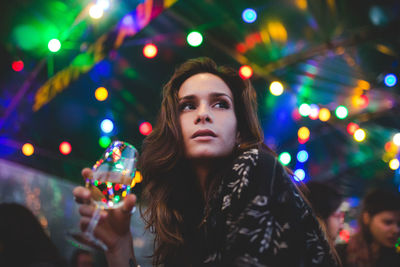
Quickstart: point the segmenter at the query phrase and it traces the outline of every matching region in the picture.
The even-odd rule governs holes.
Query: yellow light
[[[359,80],[358,83],[358,87],[359,87],[365,90],[369,90],[370,88],[370,83],[364,80]]]
[[[307,8],[307,0],[295,0],[295,3],[300,10],[306,10]]]
[[[34,148],[32,144],[28,143],[27,143],[23,145],[22,148],[22,153],[26,156],[31,156],[34,152]]]
[[[321,110],[320,108],[319,117],[320,120],[325,122],[329,120],[331,116],[331,115],[330,111],[326,108],[322,108]]]
[[[272,94],[276,96],[278,96],[282,94],[284,90],[284,88],[282,84],[283,83],[277,82],[279,81],[275,81],[270,84],[270,89],[269,87],[271,94]]]
[[[310,132],[308,128],[304,126],[302,127],[298,130],[298,136],[299,138],[305,140],[303,139],[308,139],[310,135]]]
[[[268,22],[267,27],[268,31],[272,39],[278,42],[280,42],[285,43],[287,40],[287,32],[284,26],[281,22],[278,21]]]
[[[108,96],[108,92],[106,88],[102,87],[100,87],[96,89],[95,93],[95,97],[98,101],[102,101],[106,100]]]
[[[142,178],[143,180],[141,173],[138,171],[136,171],[135,174],[134,179],[136,183],[138,183],[142,182]]]
[[[353,136],[354,138],[357,142],[361,142],[365,140],[366,136],[366,132],[362,129],[359,129],[355,131]]]
[[[392,159],[391,161],[390,159],[389,165],[390,169],[395,170],[397,170],[400,166],[399,160],[397,159]]]

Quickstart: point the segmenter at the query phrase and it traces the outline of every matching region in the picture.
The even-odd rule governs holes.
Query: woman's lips
[[[209,139],[217,136],[214,132],[208,129],[203,129],[195,132],[191,137],[192,139],[196,138],[197,139]]]

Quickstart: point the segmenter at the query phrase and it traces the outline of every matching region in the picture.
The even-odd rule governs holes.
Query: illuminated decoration
[[[291,114],[293,119],[296,121],[300,120],[302,116],[300,114],[298,109],[296,108],[294,109],[293,110]]]
[[[108,133],[112,132],[112,131],[114,128],[114,123],[109,119],[104,119],[101,123],[101,129],[104,133]]]
[[[309,156],[307,151],[306,150],[302,150],[298,152],[297,155],[297,160],[302,163],[306,162],[307,161]]]
[[[278,96],[282,94],[284,90],[284,88],[282,84],[283,83],[277,82],[279,81],[275,81],[271,83],[269,89],[272,95]]]
[[[399,160],[397,159],[392,159],[391,161],[390,159],[389,165],[390,169],[395,170],[397,170],[400,166]]]
[[[132,24],[129,26],[124,25],[123,23],[127,17],[125,16],[120,23],[120,27],[116,31],[112,31],[103,35],[83,53],[77,56],[68,67],[57,73],[46,82],[37,90],[32,110],[37,112],[41,107],[49,102],[58,94],[68,87],[70,83],[78,79],[81,75],[86,73],[92,69],[94,65],[103,60],[108,53],[119,48],[126,37],[132,36],[145,27],[152,20],[160,14],[164,10],[174,4],[178,0],[144,0],[142,3],[138,4],[135,10],[131,12]]]
[[[105,148],[106,148],[110,145],[111,141],[111,139],[107,136],[103,136],[99,138],[99,143],[100,147]]]
[[[157,54],[158,51],[157,46],[156,46],[153,44],[148,44],[146,45],[145,45],[143,49],[143,53],[146,58],[154,58]]]
[[[96,4],[90,7],[89,12],[90,17],[94,19],[98,19],[102,17],[104,13],[104,11],[102,7]]]
[[[297,7],[301,10],[303,10],[303,11],[307,9],[307,0],[295,0],[295,3]]]
[[[339,233],[339,235],[340,239],[341,239],[347,243],[349,242],[350,238],[350,234],[348,230],[344,229],[342,229]]]
[[[392,154],[396,154],[398,150],[397,144],[396,146],[395,143],[394,143],[390,141],[386,143],[384,147],[387,152]]]
[[[310,136],[310,132],[308,128],[304,126],[302,127],[298,130],[298,137],[301,139],[308,139]]]
[[[99,101],[103,101],[107,99],[108,97],[108,93],[107,89],[103,87],[100,87],[96,89],[95,94],[95,98]]]
[[[203,37],[199,32],[195,31],[188,33],[187,40],[188,44],[193,47],[197,47],[201,45],[203,41]]]
[[[51,39],[48,44],[48,48],[51,52],[55,53],[59,51],[61,47],[61,43],[60,42],[58,39]]]
[[[393,74],[387,74],[384,78],[384,82],[387,87],[392,87],[396,85],[397,81],[397,77]]]
[[[24,66],[24,65],[23,61],[19,60],[18,61],[14,61],[12,64],[12,68],[14,71],[19,72],[23,70]]]
[[[337,118],[341,119],[345,119],[348,115],[348,111],[346,107],[341,105],[336,108],[335,113],[337,117]]]
[[[293,177],[295,181],[303,181],[305,178],[305,171],[302,169],[298,169],[294,171],[294,177]]]
[[[137,172],[136,170],[135,175],[133,181],[134,179],[135,183],[139,183],[142,182],[143,178],[140,172],[138,170]],[[133,187],[132,184],[131,187]]]
[[[26,156],[30,156],[34,153],[34,149],[33,145],[29,143],[25,143],[22,147],[22,153]]]
[[[358,87],[364,90],[369,90],[370,88],[370,83],[364,80],[359,80],[358,83]]]
[[[286,43],[287,39],[287,32],[284,26],[281,22],[277,21],[272,21],[267,24],[267,30],[272,39],[278,42],[285,43]]]
[[[255,10],[250,8],[245,9],[242,13],[242,17],[244,21],[244,22],[248,23],[252,23],[256,21],[257,17],[257,14]]]
[[[299,111],[300,115],[304,117],[310,116],[309,115],[311,111],[311,109],[310,105],[309,105],[305,103],[301,105],[300,104]]]
[[[359,129],[359,126],[355,123],[351,122],[348,124],[346,129],[349,134],[352,135],[356,132],[355,131]]]
[[[320,109],[319,115],[319,119],[324,122],[328,121],[330,119],[331,115],[330,111],[326,108],[321,108],[323,109]]]
[[[252,76],[253,72],[252,68],[249,66],[245,65],[241,67],[240,66],[239,73],[239,74],[242,78],[243,79],[248,79]]]
[[[67,155],[71,153],[72,148],[69,142],[62,142],[59,147],[60,152],[64,155]]]
[[[311,110],[309,116],[310,119],[314,120],[318,119],[319,115],[319,109],[318,105],[314,104],[311,104],[310,106]]]
[[[394,135],[393,138],[393,142],[396,146],[400,146],[400,133],[398,133]]]
[[[146,136],[150,134],[152,130],[152,125],[148,122],[144,122],[140,124],[139,129],[139,130],[141,134]]]
[[[283,152],[279,155],[278,160],[285,166],[289,164],[291,160],[291,155],[287,152]]]
[[[354,138],[357,142],[361,142],[365,140],[366,136],[366,132],[362,129],[357,129],[354,133],[353,138],[354,136]]]
[[[355,107],[364,108],[368,106],[369,102],[369,101],[368,97],[364,94],[359,96],[357,95],[352,97],[352,105]]]

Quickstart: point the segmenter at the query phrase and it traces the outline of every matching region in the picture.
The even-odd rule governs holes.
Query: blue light
[[[384,79],[384,82],[386,86],[391,87],[395,86],[397,82],[397,77],[393,74],[387,74]]]
[[[252,23],[257,19],[257,15],[256,11],[250,8],[243,10],[242,16],[243,20],[247,23]]]
[[[112,121],[108,119],[104,119],[101,123],[101,129],[104,133],[108,133],[112,132],[113,128],[114,130],[114,125]]]
[[[307,151],[303,150],[299,151],[297,154],[297,158],[299,162],[303,163],[307,161],[309,156]]]
[[[304,180],[305,176],[305,173],[303,169],[297,169],[296,171],[295,169],[294,176],[294,180],[296,181],[300,181]]]

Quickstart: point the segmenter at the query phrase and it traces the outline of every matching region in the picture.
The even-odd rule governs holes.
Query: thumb
[[[136,203],[136,195],[132,194],[130,194],[124,199],[122,208],[121,208],[124,213],[130,214],[132,210]]]

